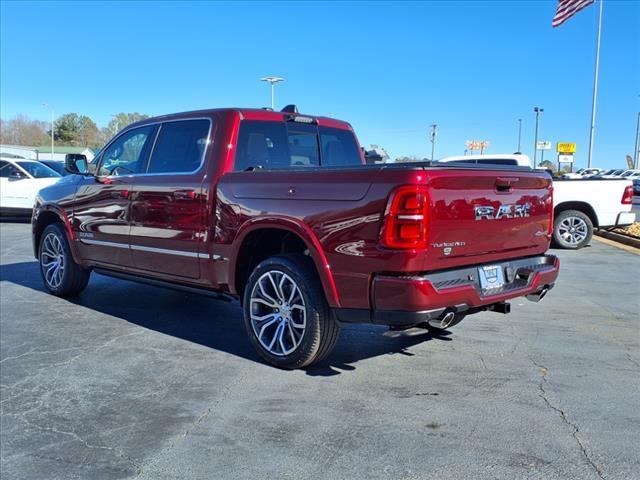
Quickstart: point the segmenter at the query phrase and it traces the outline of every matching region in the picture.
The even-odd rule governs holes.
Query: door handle
[[[196,191],[194,190],[178,190],[173,192],[173,194],[174,198],[179,199],[195,199],[197,195]]]
[[[129,198],[129,196],[130,192],[127,190],[115,190],[117,191],[112,191],[110,192],[110,196],[113,198]]]

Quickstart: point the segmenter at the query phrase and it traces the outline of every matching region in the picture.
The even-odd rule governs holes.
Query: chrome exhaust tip
[[[539,302],[545,297],[549,290],[546,286],[539,291],[535,293],[527,295],[526,296],[527,299],[533,302]]]
[[[450,311],[446,313],[442,316],[440,318],[427,320],[429,325],[435,328],[441,329],[445,329],[450,326],[455,318],[455,313]]]

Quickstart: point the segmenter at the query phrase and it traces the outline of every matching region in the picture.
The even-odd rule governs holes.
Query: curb
[[[595,232],[594,231],[595,235],[629,246],[640,249],[640,239],[635,238],[604,230],[599,230]]]

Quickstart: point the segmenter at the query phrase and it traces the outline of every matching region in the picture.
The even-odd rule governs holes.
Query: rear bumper
[[[616,226],[625,226],[633,224],[635,221],[636,216],[635,213],[631,212],[622,212],[618,214],[618,215],[616,223]]]
[[[483,310],[513,298],[529,295],[553,287],[559,271],[559,261],[553,254],[492,263],[504,271],[505,283],[502,288],[490,290],[482,290],[478,278],[478,268],[484,265],[454,269],[420,275],[403,276],[377,275],[373,282],[372,290],[374,306],[373,310],[345,309],[334,310],[338,321],[349,323],[363,322],[390,325],[405,325],[414,324],[438,317],[448,310],[459,312]]]

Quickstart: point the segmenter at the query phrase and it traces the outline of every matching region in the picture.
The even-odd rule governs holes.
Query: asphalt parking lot
[[[31,247],[29,224],[3,223],[1,229],[0,337],[1,423],[1,479],[320,479],[431,479],[438,478],[625,479],[640,478],[640,256],[593,240],[592,247],[576,252],[556,251],[563,265],[558,285],[541,304],[514,300],[512,315],[484,313],[470,317],[447,334],[435,337],[420,329],[392,333],[381,327],[363,325],[345,328],[335,352],[325,364],[302,371],[281,371],[261,363],[245,336],[238,306],[194,295],[169,291],[94,275],[86,292],[73,302],[44,294]]]

